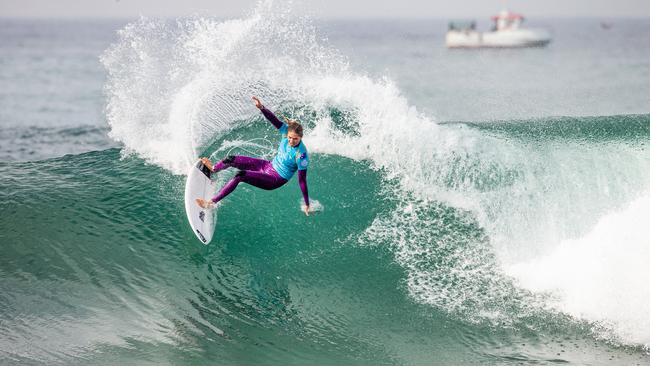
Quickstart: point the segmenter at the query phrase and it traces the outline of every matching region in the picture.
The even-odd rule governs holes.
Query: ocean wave
[[[549,117],[526,120],[471,122],[459,122],[486,132],[497,134],[502,136],[546,143],[553,140],[580,141],[587,143],[605,143],[609,141],[625,141],[631,144],[638,144],[646,141],[650,136],[650,115],[645,114],[623,115],[580,117]]]
[[[90,151],[106,149],[118,145],[107,137],[108,127],[88,125],[86,126],[40,127],[36,126],[22,127],[6,127],[0,130],[0,139],[3,143],[0,149],[0,161],[37,161],[69,154],[78,154]]]
[[[201,154],[212,154],[234,140],[245,141],[235,136],[245,130],[262,131],[264,123],[249,99],[254,94],[278,113],[301,120],[307,127],[305,142],[313,155],[350,159],[355,166],[366,166],[381,176],[382,197],[393,203],[391,210],[380,214],[355,234],[362,245],[384,244],[406,272],[405,283],[413,299],[468,321],[525,326],[531,314],[554,310],[542,294],[521,287],[503,268],[544,256],[566,240],[585,235],[605,215],[626,205],[649,187],[650,160],[645,145],[648,135],[648,116],[622,116],[583,118],[553,118],[525,122],[440,124],[411,104],[390,78],[376,78],[351,71],[346,58],[320,40],[310,20],[292,15],[290,8],[264,0],[249,17],[225,21],[202,18],[166,22],[141,18],[120,31],[120,40],[106,51],[101,59],[109,75],[105,90],[107,97],[107,115],[111,137],[122,144],[124,155],[132,154],[174,175],[182,175],[191,161]],[[249,140],[254,134],[244,133]]]

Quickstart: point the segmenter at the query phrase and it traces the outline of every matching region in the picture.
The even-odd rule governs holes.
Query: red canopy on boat
[[[492,20],[495,21],[499,19],[504,19],[513,20],[520,19],[524,19],[524,16],[520,14],[512,13],[508,12],[510,13],[496,15],[491,17]]]

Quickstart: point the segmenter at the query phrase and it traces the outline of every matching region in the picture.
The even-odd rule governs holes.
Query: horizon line
[[[114,16],[90,15],[73,16],[61,15],[50,16],[32,15],[0,15],[0,19],[13,20],[132,20],[141,18],[170,20],[177,19],[204,18],[214,18],[226,20],[233,19],[244,18],[246,15],[233,16],[227,16],[200,14],[187,15],[142,15],[119,15]],[[308,17],[315,20],[326,21],[347,20],[351,21],[358,20],[436,20],[483,19],[489,20],[492,15],[470,16],[439,16],[436,15],[432,16],[330,16]],[[650,15],[620,15],[612,16],[590,15],[545,15],[531,16],[525,15],[525,19],[601,19],[620,19],[643,20],[650,19]]]

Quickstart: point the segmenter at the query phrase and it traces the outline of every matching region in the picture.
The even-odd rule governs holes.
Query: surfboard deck
[[[197,197],[206,200],[210,200],[215,191],[215,184],[211,179],[212,172],[199,160],[190,167],[187,177],[185,188],[185,207],[188,220],[193,232],[202,243],[206,245],[212,240],[215,224],[214,213],[214,209],[202,209],[196,202]]]

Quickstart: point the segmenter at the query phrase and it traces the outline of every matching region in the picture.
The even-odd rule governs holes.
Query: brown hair
[[[291,120],[285,117],[284,118],[288,126],[288,131],[290,131],[295,133],[302,138],[303,136],[303,126],[298,122],[294,120]]]

